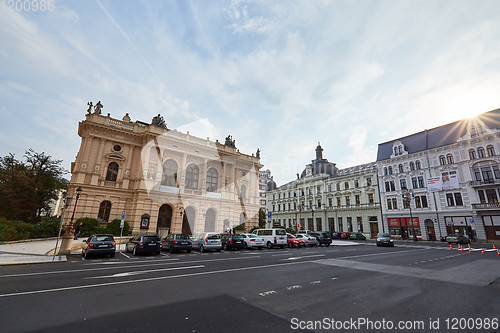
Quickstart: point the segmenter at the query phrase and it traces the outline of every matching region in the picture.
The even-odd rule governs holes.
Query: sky
[[[260,148],[263,170],[270,169],[278,185],[293,180],[315,156],[315,147],[321,142],[324,157],[341,169],[375,161],[378,144],[500,107],[500,0],[347,1],[335,0],[197,1],[63,0],[51,1],[50,9],[9,7],[9,1],[0,0],[0,157],[13,153],[19,160],[29,148],[61,160],[68,171],[79,150],[78,123],[84,120],[88,102],[103,103],[102,112],[120,120],[127,112],[132,119],[148,122],[157,114],[163,115],[168,128],[223,142],[226,135],[232,135],[240,152],[250,154]]]

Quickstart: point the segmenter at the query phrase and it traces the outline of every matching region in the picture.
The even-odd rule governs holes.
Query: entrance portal
[[[157,234],[162,238],[168,235],[170,231],[171,227],[172,213],[172,209],[169,205],[165,204],[160,207],[158,216],[157,229]]]

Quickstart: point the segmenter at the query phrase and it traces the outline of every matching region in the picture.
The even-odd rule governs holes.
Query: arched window
[[[488,145],[490,146],[487,146],[487,151],[489,157],[490,155],[490,157],[495,155],[494,147],[492,145]]]
[[[396,155],[397,157],[398,153],[397,147],[394,147],[394,155]]]
[[[446,163],[445,157],[444,155],[440,155],[439,157],[439,161],[440,165],[445,165]]]
[[[245,223],[245,213],[242,212],[240,215],[239,222],[240,225],[244,225]]]
[[[480,158],[484,158],[485,156],[485,152],[483,147],[479,147],[477,150],[478,156]]]
[[[207,192],[215,192],[217,191],[218,183],[218,173],[216,169],[212,168],[210,168],[207,172],[207,179],[206,184],[207,188]]]
[[[215,224],[216,214],[214,209],[211,208],[207,210],[205,216],[205,230],[203,231],[210,232],[214,232],[215,230]]]
[[[398,153],[401,154],[402,154],[402,146],[398,146]]]
[[[472,160],[476,159],[476,154],[474,149],[470,149],[469,152],[469,158]]]
[[[399,173],[403,173],[403,165],[401,164],[398,165],[399,171]]]
[[[162,177],[161,185],[169,186],[173,187],[177,187],[177,171],[178,167],[176,162],[174,160],[170,159],[165,162],[163,166],[163,170]]]
[[[97,219],[98,219],[99,222],[108,222],[109,220],[110,213],[111,207],[111,202],[107,201],[103,201],[100,205]]]
[[[384,175],[387,175],[388,173],[388,171],[387,167],[384,167]],[[336,184],[338,185],[340,184]],[[340,186],[336,186],[338,187]]]
[[[245,199],[246,197],[246,187],[247,186],[243,185],[242,184],[240,192],[240,196],[238,196],[242,199]]]
[[[388,169],[389,175],[391,175],[393,173],[392,166],[389,166]]]
[[[106,180],[109,181],[116,181],[119,168],[118,164],[115,162],[113,162],[108,165],[108,168],[106,176]]]
[[[421,165],[420,161],[417,160],[415,163],[416,169],[419,170],[421,169]]]
[[[193,164],[191,164],[187,167],[186,174],[186,188],[191,189],[198,189],[199,170],[197,166]]]
[[[415,170],[415,164],[412,160],[410,163],[410,170],[413,171]]]
[[[453,164],[454,162],[453,155],[451,154],[447,154],[446,159],[447,157],[447,163],[449,164]]]

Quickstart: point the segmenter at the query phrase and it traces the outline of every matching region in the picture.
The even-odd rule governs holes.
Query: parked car
[[[350,239],[350,233],[348,232],[344,232],[340,234],[340,239]]]
[[[166,237],[162,239],[162,249],[170,252],[171,253],[182,250],[190,253],[192,249],[192,243],[191,239],[189,235],[184,233],[179,234],[170,234],[166,236]]]
[[[455,234],[451,235],[446,236],[446,240],[449,244],[454,243],[461,244],[465,244],[469,243],[469,239],[467,236],[459,234]]]
[[[242,234],[242,236],[244,240],[245,248],[254,248],[261,249],[265,246],[264,238],[260,237],[255,234]]]
[[[366,240],[366,237],[362,234],[364,233],[358,232],[356,233],[354,233],[350,234],[350,239],[353,240]]]
[[[299,234],[309,234],[313,231],[311,230],[300,230],[296,233]]]
[[[333,240],[334,239],[340,239],[341,237],[341,233],[335,232],[333,232],[331,236]]]
[[[126,243],[126,251],[131,253],[135,256],[139,254],[150,253],[159,254],[162,247],[162,243],[158,235],[136,235]]]
[[[113,236],[109,234],[95,234],[91,236],[86,240],[83,240],[82,255],[86,259],[93,255],[109,255],[110,257],[114,257],[116,252],[116,243]]]
[[[271,248],[276,247],[284,248],[287,244],[287,240],[286,233],[285,229],[279,228],[273,228],[269,229],[259,229],[255,230],[255,234],[260,237],[264,238],[265,243],[267,248]]]
[[[208,250],[215,250],[219,252],[222,250],[221,236],[218,232],[201,232],[193,237],[192,241],[192,245],[193,249],[197,249],[201,252],[204,252]]]
[[[319,244],[318,240],[314,236],[307,234],[296,234],[295,236],[303,241],[306,246],[312,246],[310,247],[316,246],[320,245]]]
[[[304,241],[302,239],[296,238],[296,236],[292,234],[288,233],[287,234],[287,243],[288,247],[292,248],[293,247],[304,247],[305,245]]]
[[[328,247],[329,247],[332,242],[332,239],[329,232],[311,232],[310,235],[315,236],[319,243],[319,246],[324,245]]]
[[[221,238],[222,248],[224,250],[236,249],[237,250],[243,249],[245,245],[244,239],[243,239],[242,235],[236,234],[221,234]]]
[[[391,237],[389,233],[380,233],[377,235],[376,242],[377,246],[389,246],[394,247],[394,241]]]

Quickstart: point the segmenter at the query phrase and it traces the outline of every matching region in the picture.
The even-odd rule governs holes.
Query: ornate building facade
[[[425,240],[435,240],[450,234],[458,233],[472,236],[477,239],[500,240],[500,108],[480,115],[471,119],[466,119],[379,144],[377,161],[380,184],[384,222],[394,237],[416,236]]]
[[[128,114],[120,120],[101,115],[98,111],[91,113],[91,104],[85,120],[79,123],[78,135],[82,138],[78,154],[71,166],[71,180],[68,186],[68,195],[73,196],[78,186],[83,190],[77,205],[75,218],[86,217],[96,218],[103,223],[121,218],[125,210],[125,220],[129,223],[133,233],[157,233],[163,236],[171,232],[197,233],[203,231],[225,231],[231,227],[242,224],[248,229],[258,225],[259,195],[259,171],[262,166],[258,156],[240,153],[231,137],[227,137],[225,143],[215,142],[199,138],[167,128],[161,115],[154,117],[151,124],[138,121],[131,122]],[[70,217],[66,217],[64,221],[69,222]]]
[[[329,231],[336,232],[362,232],[368,238],[375,238],[383,229],[377,183],[377,175],[375,162],[344,169],[338,169],[335,164],[323,158],[322,148],[319,144],[316,148],[316,158],[307,165],[301,174],[297,174],[297,179],[279,187],[273,186],[268,186],[267,201],[267,211],[271,213],[271,217],[268,222],[268,226],[283,226],[297,230]]]

